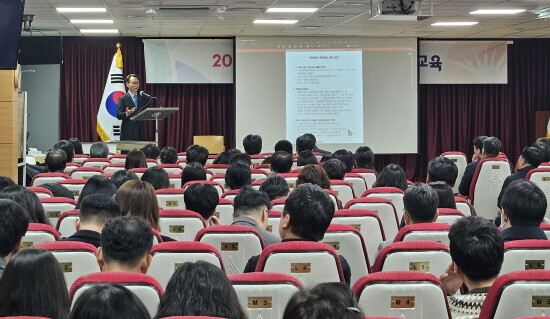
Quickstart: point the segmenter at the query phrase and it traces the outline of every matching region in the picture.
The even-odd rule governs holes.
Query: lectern
[[[158,120],[162,120],[180,109],[176,107],[161,107],[159,108],[146,108],[142,110],[137,114],[129,118],[134,121],[155,120],[155,141],[158,146]]]

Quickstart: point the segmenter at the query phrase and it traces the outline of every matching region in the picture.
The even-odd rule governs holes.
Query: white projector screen
[[[376,154],[393,154],[418,153],[417,56],[417,38],[370,38],[236,37],[236,132],[237,148],[242,149],[242,139],[248,134],[260,134],[263,140],[263,152],[270,152],[277,141],[287,138],[294,144],[297,137],[305,133],[315,133],[319,147],[331,151],[344,148],[354,152],[360,146],[370,146]]]

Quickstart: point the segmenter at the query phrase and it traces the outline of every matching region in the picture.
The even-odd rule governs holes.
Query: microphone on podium
[[[149,98],[150,99],[157,99],[157,98],[148,94],[143,91],[141,91],[139,92],[140,96]]]

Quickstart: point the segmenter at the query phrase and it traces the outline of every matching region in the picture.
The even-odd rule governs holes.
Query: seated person
[[[540,224],[544,218],[547,206],[546,196],[538,186],[532,182],[524,180],[517,180],[508,186],[503,195],[501,203],[502,207],[502,229],[501,233],[505,242],[514,240],[531,239],[547,239],[546,235],[540,228]]]
[[[370,169],[374,171],[375,173],[377,172],[375,168],[374,169],[375,158],[374,154],[370,147],[366,146],[362,146],[357,149],[355,153],[355,166],[358,168]]]
[[[250,155],[256,155],[261,153],[262,145],[262,139],[260,135],[256,135],[250,134],[243,139],[243,145],[245,152],[246,153]]]
[[[129,170],[119,170],[114,173],[111,177],[111,179],[117,190],[127,181],[135,179],[139,181],[139,177],[133,172]]]
[[[298,167],[302,167],[308,165],[317,165],[318,163],[317,157],[314,155],[312,151],[307,150],[299,153],[298,156],[297,161],[297,165]]]
[[[293,160],[292,155],[284,151],[279,151],[270,156],[270,170],[271,170],[273,174],[282,173],[288,173],[292,170]]]
[[[66,187],[61,184],[55,183],[44,183],[46,184],[41,184],[40,187],[45,188],[51,191],[54,197],[63,197],[71,199],[74,199],[74,194]]]
[[[27,230],[29,222],[28,221],[29,218],[26,213],[23,207],[9,199],[0,199],[0,277],[1,277],[7,264],[14,255],[21,250],[23,238]]]
[[[345,167],[345,173],[351,173],[354,168],[354,156],[352,152],[344,149],[340,149],[332,153],[332,158],[341,160],[344,163]]]
[[[148,182],[152,185],[155,190],[162,189],[166,189],[170,187],[170,182],[168,173],[162,167],[154,166],[147,169],[142,175],[141,180]]]
[[[186,151],[186,156],[185,160],[187,165],[188,164],[194,162],[198,162],[202,165],[205,166],[208,159],[209,151],[205,147],[198,145],[191,145]]]
[[[395,187],[400,189],[404,192],[408,187],[407,178],[403,169],[399,165],[395,164],[389,164],[379,173],[375,182],[373,183],[372,188],[381,187]]]
[[[159,148],[156,144],[151,143],[146,145],[141,149],[143,151],[147,159],[152,159],[157,160],[160,155],[161,150]]]
[[[459,193],[463,196],[469,196],[469,191],[472,180],[475,173],[476,168],[480,160],[484,158],[496,157],[499,153],[501,148],[501,143],[499,139],[495,137],[480,136],[474,139],[474,155],[471,163],[466,166],[462,179],[459,186]],[[479,148],[479,147],[481,146],[481,152]]]
[[[456,164],[446,157],[440,156],[432,160],[428,163],[426,183],[437,182],[441,181],[447,183],[451,188],[454,187],[458,174],[458,168]]]
[[[290,191],[287,181],[283,177],[276,175],[271,175],[263,181],[260,186],[259,190],[265,192],[268,196],[271,201],[277,199],[285,199],[288,195]]]
[[[309,150],[315,153],[321,153],[325,155],[327,155],[332,154],[328,151],[326,151],[321,149],[317,147],[317,143],[316,138],[313,134],[309,133],[306,133],[296,139],[296,151],[299,155],[300,152],[305,150]]]
[[[178,159],[178,156],[176,151],[173,147],[165,146],[160,152],[160,163],[163,164],[176,164]]]
[[[91,244],[98,248],[101,244],[101,232],[107,222],[112,219],[122,215],[119,203],[111,196],[108,196],[104,194],[92,194],[82,200],[79,212],[79,218],[76,220],[75,225],[77,232],[70,236],[61,240],[66,241],[78,241]]]
[[[335,209],[334,204],[329,196],[322,188],[317,185],[306,183],[296,187],[286,200],[284,210],[280,220],[279,232],[282,242],[295,241],[311,241],[318,242],[322,240],[326,230],[329,226],[334,215]],[[348,262],[344,257],[338,255],[346,283],[350,284],[351,272]],[[252,256],[245,267],[244,272],[254,272],[260,256]]]
[[[83,154],[83,150],[81,141],[77,138],[75,137],[73,137],[68,139],[68,141],[72,143],[70,144],[73,144],[74,152],[74,154],[82,155]]]
[[[265,246],[280,242],[279,238],[266,230],[269,216],[269,212],[272,207],[271,203],[267,194],[261,191],[256,190],[249,186],[242,187],[238,194],[234,199],[234,213],[235,219],[231,225],[239,225],[251,227],[259,231]]]
[[[346,172],[346,164],[342,161],[341,160],[336,158],[333,158],[329,160],[323,165],[323,168],[327,174],[330,180],[344,180]]]
[[[185,189],[184,200],[186,209],[200,214],[205,221],[207,226],[211,226],[220,225],[219,219],[214,214],[219,201],[219,196],[215,186],[209,184],[197,183],[189,186]]]
[[[97,260],[102,272],[133,272],[146,274],[151,262],[152,257],[149,252],[153,244],[153,232],[147,222],[141,218],[136,216],[126,216],[122,217],[117,217],[111,220],[106,224],[101,233],[101,247],[98,248],[97,255]]]
[[[93,143],[90,147],[90,151],[89,152],[90,158],[108,158],[109,153],[109,149],[107,144],[104,142],[95,142],[97,143]]]
[[[504,246],[503,240],[494,224],[488,220],[478,216],[471,216],[460,219],[451,226],[448,236],[450,240],[450,253],[453,262],[440,277],[442,283],[447,293],[452,315],[452,318],[478,318],[483,303],[490,287],[498,276],[503,262]],[[455,294],[464,282],[469,292],[463,295]]]
[[[11,186],[16,185],[14,181],[9,177],[4,176],[0,176],[0,191],[1,191],[5,188],[9,186]]]
[[[291,142],[287,140],[280,140],[275,144],[274,149],[275,152],[280,151],[284,151],[290,154],[293,154],[293,147]]]
[[[52,148],[47,154],[45,158],[45,162],[46,166],[48,172],[55,173],[64,173],[65,168],[68,161],[68,158],[66,154],[62,149],[58,148]]]
[[[207,180],[206,171],[202,165],[200,163],[196,162],[192,162],[192,163],[187,164],[183,169],[181,176],[181,182],[184,186],[187,182],[201,180]]]
[[[250,166],[245,163],[240,161],[236,161],[229,165],[228,169],[226,170],[225,177],[225,183],[229,189],[233,190],[238,189],[251,184],[251,170]]]
[[[67,163],[69,163],[73,161],[74,155],[74,146],[70,141],[66,140],[59,140],[54,146],[54,148],[58,148],[63,150],[66,153],[67,157]]]
[[[228,164],[230,165],[236,162],[242,162],[246,164],[252,169],[253,167],[252,161],[250,155],[246,153],[236,152],[230,156],[230,158]]]

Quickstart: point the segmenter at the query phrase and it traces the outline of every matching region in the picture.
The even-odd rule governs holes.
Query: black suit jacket
[[[527,166],[515,173],[507,177],[504,182],[502,186],[501,190],[499,194],[497,203],[499,208],[501,207],[501,201],[504,193],[506,189],[513,181],[520,180],[524,180],[526,176],[529,171],[536,168],[537,167],[531,166]]]
[[[130,109],[136,106],[133,101],[131,96],[128,92],[120,97],[118,101],[117,116],[118,119],[122,120],[120,140],[141,141],[145,140],[145,136],[144,121],[133,121],[129,118],[135,115],[144,108],[148,101],[149,98],[143,97],[138,94],[138,105],[135,112],[126,116],[126,108]]]
[[[461,182],[459,186],[459,192],[460,194],[465,196],[469,196],[469,190],[476,168],[479,163],[479,159],[478,161],[472,162],[467,165],[464,172]]]

